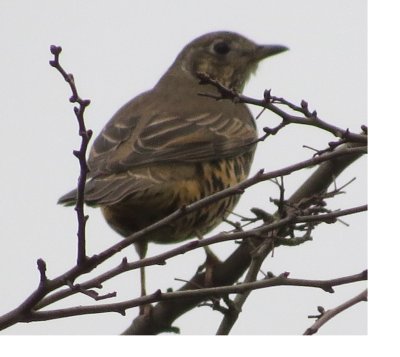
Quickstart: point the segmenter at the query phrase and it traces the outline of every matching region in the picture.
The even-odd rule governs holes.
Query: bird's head
[[[248,39],[236,33],[223,31],[217,32],[209,33],[197,38],[184,47],[171,68],[180,69],[192,76],[197,77],[199,73],[204,73],[226,86],[241,91],[252,73],[256,70],[258,63],[263,59],[288,50],[287,47],[280,45],[259,45]]]

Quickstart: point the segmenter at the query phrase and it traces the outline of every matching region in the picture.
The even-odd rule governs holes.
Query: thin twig
[[[80,160],[81,171],[78,183],[78,202],[82,209],[76,207],[80,224],[78,231],[78,252],[77,265],[65,273],[54,279],[50,280],[46,278],[44,261],[37,262],[40,273],[40,281],[39,286],[19,307],[0,318],[0,329],[21,321],[28,321],[32,314],[47,314],[41,311],[31,312],[34,307],[38,307],[40,303],[46,295],[62,286],[67,285],[67,282],[72,282],[79,276],[92,270],[107,259],[139,239],[144,235],[181,217],[226,197],[243,193],[245,189],[262,181],[275,177],[287,175],[303,168],[349,156],[350,161],[366,152],[366,147],[356,147],[322,153],[317,156],[287,168],[266,174],[261,171],[253,177],[231,188],[219,192],[174,212],[160,221],[134,234],[97,255],[87,258],[85,251],[85,237],[84,228],[87,217],[83,214],[83,201],[84,185],[86,180],[87,170],[85,157],[87,145],[91,135],[91,131],[85,129],[83,119],[84,110],[89,105],[89,101],[80,99],[76,90],[73,76],[65,72],[59,64],[58,58],[61,51],[60,47],[52,46],[51,50],[55,58],[50,64],[58,69],[70,86],[73,93],[69,101],[79,103],[79,108],[74,108],[80,127],[79,133],[82,137],[81,150],[73,152]],[[312,125],[331,132],[343,140],[366,144],[366,135],[353,134],[346,130],[339,129],[320,120],[317,116],[316,112],[310,113],[306,104],[302,103],[301,110],[297,107],[281,98],[272,97],[269,93],[262,101],[262,106],[273,111],[282,117],[282,124],[276,129],[276,133],[286,125],[289,118],[294,123]],[[285,105],[294,110],[303,113],[307,118],[295,117],[285,113],[279,108],[273,105],[273,103]],[[237,97],[237,100],[257,105],[254,100],[228,90],[224,95]],[[150,297],[156,299],[161,293],[157,292]],[[125,269],[129,265],[125,262],[121,265],[121,269]],[[138,264],[150,264],[149,261],[144,260]],[[158,260],[157,264],[162,264],[165,260]],[[124,313],[125,309],[121,309],[117,312]],[[302,195],[295,193],[294,198]],[[191,250],[197,248],[199,243],[196,247],[192,246]],[[265,129],[267,134],[271,129]],[[71,308],[78,311],[80,308]],[[94,311],[92,306],[90,311]],[[83,234],[81,230],[83,226]]]
[[[24,322],[49,320],[64,317],[98,313],[117,312],[123,314],[128,309],[147,304],[160,301],[183,299],[198,297],[208,298],[215,297],[222,297],[228,294],[237,293],[243,294],[249,291],[271,287],[280,286],[297,286],[318,288],[330,293],[334,292],[333,287],[352,283],[365,280],[366,278],[366,273],[365,271],[358,274],[329,280],[318,280],[296,279],[288,278],[288,273],[284,273],[278,276],[241,284],[184,291],[179,291],[162,293],[159,289],[152,294],[138,298],[116,303],[104,304],[99,304],[91,306],[79,306],[70,308],[42,311],[35,311],[28,315],[22,320]]]
[[[270,134],[275,135],[281,129],[290,123],[314,126],[326,131],[343,140],[343,142],[367,143],[367,135],[353,133],[346,129],[342,129],[326,122],[319,118],[316,111],[310,112],[308,108],[308,103],[303,100],[300,106],[294,104],[282,98],[271,95],[271,91],[265,91],[264,99],[256,99],[248,97],[232,89],[225,86],[205,73],[197,73],[201,84],[212,84],[219,91],[220,95],[208,93],[199,93],[199,95],[221,100],[226,99],[236,102],[254,105],[270,110],[282,119],[282,123],[274,129],[264,128],[266,135],[260,140],[264,140]],[[302,116],[291,115],[277,106],[277,104],[285,106],[298,113],[302,114]],[[363,130],[364,134],[368,131]]]
[[[104,282],[118,275],[142,267],[154,265],[164,265],[167,260],[198,248],[233,240],[237,240],[248,239],[255,236],[264,235],[273,230],[291,224],[309,222],[316,222],[320,218],[321,222],[331,222],[339,217],[362,212],[367,210],[367,205],[362,206],[340,210],[324,214],[308,216],[293,216],[278,220],[272,223],[246,231],[222,232],[208,238],[199,239],[185,243],[178,247],[157,255],[129,263],[124,259],[122,263],[106,272],[78,285],[83,289],[88,289],[98,287]],[[40,309],[66,297],[75,294],[77,291],[73,289],[67,289],[53,293],[46,297],[38,304],[33,308],[36,310]]]
[[[265,173],[261,170],[252,177],[234,186],[206,197],[172,213],[163,219],[135,233],[98,254],[92,256],[86,259],[85,264],[81,265],[76,265],[66,272],[55,278],[47,281],[46,289],[37,289],[29,296],[25,300],[19,307],[0,317],[0,330],[8,327],[18,322],[48,294],[57,289],[65,285],[69,281],[73,281],[82,274],[90,272],[103,262],[141,238],[145,235],[153,231],[170,223],[179,218],[196,211],[210,204],[230,196],[243,193],[245,189],[263,181],[270,180],[271,178],[288,175],[303,168],[313,166],[337,158],[342,158],[348,156],[360,155],[367,150],[363,147],[358,147],[354,148],[345,148],[341,150],[336,150],[295,164],[282,169]]]
[[[343,311],[351,307],[360,302],[367,301],[368,295],[367,289],[361,293],[340,305],[336,307],[326,311],[322,309],[318,309],[323,312],[317,317],[317,321],[310,327],[305,331],[303,335],[312,335],[318,332],[319,329],[331,319],[336,316]]]
[[[61,65],[59,61],[59,56],[62,50],[61,46],[56,46],[52,45],[50,48],[51,53],[54,55],[54,59],[49,61],[50,65],[58,70],[70,87],[72,94],[70,98],[70,103],[77,103],[79,107],[74,107],[74,112],[78,122],[79,128],[79,134],[81,137],[81,142],[80,149],[72,152],[78,158],[80,167],[80,174],[78,179],[77,192],[77,198],[75,208],[77,213],[78,225],[78,230],[77,235],[78,239],[77,260],[77,265],[82,265],[87,261],[86,250],[86,239],[85,228],[88,217],[84,213],[84,194],[86,181],[89,170],[86,161],[86,155],[88,144],[92,135],[92,131],[86,129],[84,118],[85,109],[90,105],[90,100],[82,99],[79,95],[75,83],[73,75],[66,72]]]
[[[157,334],[164,331],[168,331],[174,321],[188,311],[196,307],[204,299],[200,298],[182,299],[178,305],[175,301],[162,301],[155,305],[152,311],[152,317],[150,320],[141,316],[134,319],[130,325],[122,334],[127,335]],[[334,180],[349,166],[361,157],[366,148],[348,155],[336,157],[322,163],[319,166],[287,200],[288,204],[294,206],[299,202],[306,198],[325,192]],[[213,273],[213,280],[216,284],[225,285],[232,284],[240,278],[249,267],[251,260],[252,245],[246,240],[223,262],[214,268]],[[180,291],[192,289],[193,283],[204,285],[204,274],[195,273],[188,283],[181,287]],[[363,146],[357,143],[355,144],[349,143],[342,147],[337,148],[334,152]]]

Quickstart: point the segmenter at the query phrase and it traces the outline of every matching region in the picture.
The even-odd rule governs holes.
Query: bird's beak
[[[281,45],[259,45],[261,46],[257,46],[255,53],[255,58],[258,62],[259,61],[263,59],[289,50],[289,48],[285,46]]]

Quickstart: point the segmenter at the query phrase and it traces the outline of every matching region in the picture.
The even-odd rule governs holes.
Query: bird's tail
[[[60,204],[66,206],[71,206],[75,204],[76,203],[77,195],[77,190],[75,189],[65,194],[58,199],[57,204]]]

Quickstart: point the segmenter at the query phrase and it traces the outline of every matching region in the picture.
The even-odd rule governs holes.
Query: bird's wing
[[[246,107],[242,106],[240,111],[235,110],[230,113],[219,111],[206,111],[194,114],[181,114],[169,113],[156,107],[147,111],[139,110],[135,111],[135,102],[131,108],[123,107],[106,126],[94,142],[88,162],[91,172],[91,177],[105,176],[124,172],[150,164],[176,162],[182,163],[206,161],[230,157],[251,149],[257,138],[255,125],[250,113]],[[140,105],[136,106],[140,109]]]

